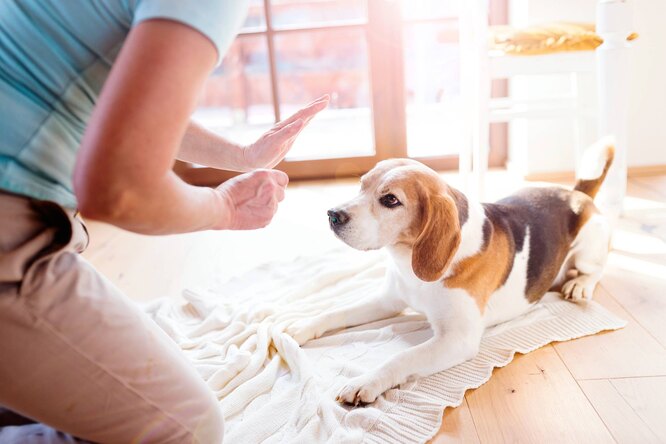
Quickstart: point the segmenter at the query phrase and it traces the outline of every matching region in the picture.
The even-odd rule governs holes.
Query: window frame
[[[401,15],[399,2],[390,0],[366,0],[367,20],[322,23],[309,26],[274,26],[272,20],[272,5],[270,0],[263,0],[265,26],[243,29],[236,38],[261,35],[266,37],[273,110],[276,122],[281,120],[279,85],[274,41],[277,34],[353,29],[365,30],[368,52],[368,64],[374,143],[374,155],[317,159],[285,159],[275,168],[285,172],[293,179],[324,179],[359,176],[371,169],[378,161],[398,157],[408,157],[405,79],[403,53],[403,33],[405,26],[416,24],[458,22],[458,17],[441,17],[404,20]],[[216,185],[238,174],[232,172],[178,162],[174,169],[184,180],[196,185]],[[411,157],[436,170],[449,170],[458,168],[459,156],[455,154],[429,157]],[[498,150],[491,149],[489,166],[503,165],[506,160],[506,140]],[[491,127],[491,140],[500,141],[506,138],[506,130],[500,132],[498,138]],[[499,16],[506,16],[506,0],[499,0]]]

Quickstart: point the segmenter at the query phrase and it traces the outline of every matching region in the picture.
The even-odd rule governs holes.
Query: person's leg
[[[70,248],[77,243],[74,238],[67,247],[31,262],[19,286],[0,282],[0,404],[16,412],[78,437],[95,442],[190,442],[213,443],[222,442],[223,420],[217,399],[172,341],[130,301]],[[7,232],[0,221],[0,234],[6,238]],[[0,248],[9,244],[0,238]]]

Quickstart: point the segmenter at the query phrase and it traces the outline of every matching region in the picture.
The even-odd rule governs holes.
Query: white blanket
[[[348,379],[382,363],[389,355],[424,341],[432,334],[423,315],[408,311],[394,318],[329,334],[300,348],[283,330],[295,320],[356,301],[378,286],[385,272],[385,258],[381,252],[363,253],[346,250],[333,252],[319,258],[300,258],[290,263],[266,264],[215,288],[185,292],[186,304],[158,301],[147,307],[149,314],[183,349],[220,400],[226,421],[225,441],[232,443],[352,443],[371,442],[406,443],[427,441],[440,428],[443,408],[460,404],[467,389],[479,387],[489,379],[493,368],[508,365],[516,352],[526,353],[554,341],[562,341],[625,326],[624,322],[595,303],[574,304],[555,297],[538,304],[526,316],[487,330],[477,357],[458,366],[388,391],[373,404],[355,408],[338,404],[335,399],[338,390]]]

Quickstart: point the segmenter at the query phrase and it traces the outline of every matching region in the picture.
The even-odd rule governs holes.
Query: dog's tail
[[[594,199],[601,186],[613,161],[615,150],[612,139],[604,138],[585,150],[581,163],[581,174],[575,185],[574,190],[582,192]]]

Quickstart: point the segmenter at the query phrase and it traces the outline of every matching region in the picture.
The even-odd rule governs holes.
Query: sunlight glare
[[[624,206],[625,212],[629,211],[640,210],[652,209],[653,210],[658,209],[662,209],[666,210],[666,203],[658,201],[647,199],[628,196],[624,200]]]
[[[618,251],[637,254],[653,255],[660,254],[666,254],[666,242],[653,236],[634,232],[623,229],[616,229],[613,235],[613,250]]]
[[[616,253],[609,255],[608,264],[625,271],[650,277],[663,280],[666,279],[666,266],[648,261],[635,258]]]

